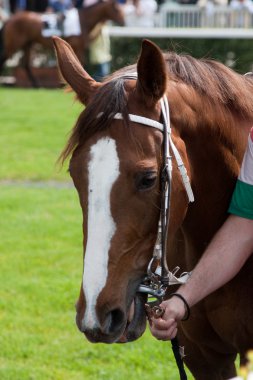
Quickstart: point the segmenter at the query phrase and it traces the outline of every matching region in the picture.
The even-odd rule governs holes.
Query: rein
[[[160,130],[164,134],[163,147],[163,164],[160,177],[162,194],[161,199],[161,209],[158,227],[157,239],[154,250],[153,257],[150,262],[147,269],[147,275],[138,289],[138,293],[144,293],[160,302],[162,301],[166,293],[168,286],[185,283],[191,274],[186,272],[177,277],[176,274],[179,269],[177,266],[172,273],[168,268],[166,256],[166,251],[168,235],[168,230],[170,218],[171,187],[172,185],[172,157],[171,153],[173,154],[177,163],[188,198],[188,202],[194,202],[194,197],[189,178],[185,166],[178,150],[173,142],[171,135],[170,116],[168,100],[165,94],[160,101],[162,114],[163,123],[141,116],[132,114],[127,114],[130,121]],[[179,371],[181,380],[186,380],[187,378],[184,368],[182,359],[184,355],[181,348],[178,344],[177,338],[173,338],[172,343],[173,351]],[[148,302],[147,307],[148,314],[151,312],[156,317],[162,316],[164,311],[158,306],[150,307],[158,302]],[[137,72],[124,76],[127,79],[137,79]],[[124,116],[120,113],[114,114],[114,119],[122,120]],[[160,263],[153,272],[152,266],[155,262]]]

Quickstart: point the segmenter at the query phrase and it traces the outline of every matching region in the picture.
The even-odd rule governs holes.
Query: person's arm
[[[192,306],[233,278],[239,271],[247,259],[253,251],[253,220],[244,218],[231,214],[217,233],[207,248],[186,284],[181,286],[177,292],[182,295],[190,306]],[[174,338],[177,333],[177,322],[183,319],[185,312],[185,307],[183,301],[177,297],[173,297],[170,299],[162,302],[161,305],[165,310],[163,317],[158,319],[153,319],[150,328],[152,333],[157,339],[168,340]]]

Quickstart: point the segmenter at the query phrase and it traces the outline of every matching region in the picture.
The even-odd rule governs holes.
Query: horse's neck
[[[192,180],[192,184],[195,197],[195,202],[190,205],[182,227],[188,243],[188,248],[192,251],[191,256],[194,265],[214,234],[224,221],[227,216],[227,211],[231,197],[239,171],[246,143],[246,135],[250,127],[250,123],[240,123],[236,127],[231,125],[238,133],[227,137],[227,139],[222,136],[219,128],[214,127],[211,129],[204,125],[200,126],[198,132],[194,131],[194,135],[189,134],[184,139],[190,164]],[[189,242],[191,242],[191,248],[189,248]]]
[[[197,186],[197,190],[206,188],[209,184],[217,187],[217,194],[219,189],[227,186],[223,178],[233,178],[237,177],[243,156],[247,141],[247,137],[253,120],[253,114],[247,117],[236,111],[233,113],[221,105],[216,107],[209,104],[210,101],[202,100],[202,96],[196,95],[190,91],[184,98],[185,102],[180,102],[177,98],[171,106],[171,120],[178,132],[185,145],[191,168],[193,179],[198,184],[202,186]],[[215,183],[212,182],[215,177]],[[212,191],[210,195],[214,195]]]
[[[170,104],[172,125],[175,129],[174,135],[178,134],[186,148],[186,154],[189,164],[192,186],[195,198],[195,202],[189,205],[186,215],[175,234],[171,238],[171,245],[169,249],[172,265],[176,265],[179,256],[182,260],[181,267],[185,270],[192,270],[203,253],[210,240],[226,218],[230,200],[239,171],[247,141],[247,137],[250,127],[253,123],[253,103],[251,108],[249,99],[244,109],[240,104],[230,112],[229,107],[224,106],[217,100],[212,102],[209,98],[184,83],[171,81],[168,91],[168,97]]]
[[[79,13],[80,17],[80,21],[82,26],[86,31],[88,33],[90,33],[94,28],[97,24],[101,24],[105,22],[107,18],[106,17],[106,3],[99,3],[99,4],[92,6],[92,7],[80,9]]]

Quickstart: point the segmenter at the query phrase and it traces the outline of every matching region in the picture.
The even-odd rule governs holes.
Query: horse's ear
[[[143,40],[141,52],[137,64],[137,70],[138,74],[137,89],[144,98],[149,104],[156,102],[162,97],[166,90],[167,86],[167,74],[166,63],[163,55],[160,49],[155,44],[148,40]]]
[[[76,93],[78,98],[83,104],[87,104],[87,103],[94,92],[100,85],[100,83],[97,83],[83,68],[81,64],[73,50],[69,44],[65,41],[60,38],[55,36],[53,37],[53,41],[58,61],[58,65],[61,73],[63,77],[66,81]]]

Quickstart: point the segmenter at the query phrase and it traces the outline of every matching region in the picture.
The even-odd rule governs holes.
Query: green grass
[[[169,343],[156,341],[148,331],[138,341],[124,345],[91,344],[78,331],[75,325],[75,313],[74,304],[78,296],[82,273],[82,242],[81,211],[75,190],[61,187],[36,186],[23,181],[52,179],[58,181],[68,180],[65,169],[59,173],[55,168],[54,164],[66,138],[67,132],[73,124],[80,107],[72,101],[73,97],[57,91],[44,91],[0,89],[0,183],[0,271],[0,380],[119,380],[149,380],[164,379],[175,380],[179,378]],[[4,185],[6,178],[15,181]]]
[[[66,178],[65,171],[59,172],[59,168],[55,164],[57,158],[67,139],[68,134],[82,108],[81,105],[73,101],[74,97],[73,94],[67,94],[59,90],[39,90],[35,92],[34,90],[12,90],[0,89],[0,130],[1,134],[0,167],[0,178],[11,179],[29,179],[33,180],[44,179],[55,179],[62,180]]]

